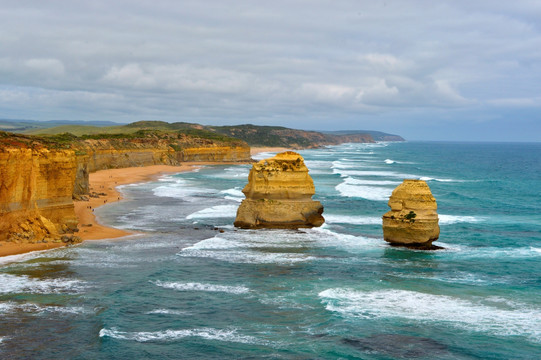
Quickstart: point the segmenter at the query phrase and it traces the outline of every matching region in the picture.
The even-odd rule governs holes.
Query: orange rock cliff
[[[74,235],[77,231],[77,219],[75,215],[73,200],[80,198],[89,192],[88,173],[104,169],[163,164],[178,165],[182,162],[199,161],[228,162],[241,162],[250,161],[250,148],[245,142],[220,142],[203,139],[184,138],[172,139],[163,138],[86,140],[67,143],[49,142],[41,138],[22,136],[0,132],[0,241],[9,241],[33,243],[42,241],[71,242],[80,241]]]
[[[246,197],[239,206],[234,226],[242,228],[295,228],[320,226],[325,222],[322,216],[323,208],[320,202],[310,199],[316,193],[313,181],[309,175],[302,156],[297,153],[288,151],[254,164],[249,174],[248,183],[243,191]]]

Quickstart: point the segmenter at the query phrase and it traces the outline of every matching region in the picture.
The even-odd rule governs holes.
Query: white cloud
[[[129,0],[78,2],[28,0],[23,3],[3,1],[0,10],[0,87],[3,98],[20,99],[18,110],[12,105],[9,116],[44,118],[56,113],[71,117],[127,121],[155,116],[165,120],[186,120],[204,122],[261,122],[288,125],[293,118],[297,127],[312,127],[306,119],[327,119],[335,127],[337,119],[346,119],[341,126],[348,127],[347,119],[374,118],[400,118],[406,112],[425,111],[429,119],[456,111],[481,111],[479,106],[490,108],[532,108],[541,95],[541,29],[539,25],[541,6],[538,1],[518,0],[511,4],[486,0],[400,1],[396,0],[376,1],[277,0],[272,2],[234,1],[165,1]],[[41,111],[27,112],[36,106],[37,92],[58,100],[40,103]],[[104,98],[88,106],[90,93]],[[115,96],[115,105],[104,94]]]
[[[332,102],[344,100],[350,100],[355,97],[356,91],[354,88],[346,86],[334,84],[327,84],[307,83],[302,85],[300,89],[301,93],[306,95],[309,99],[323,102],[328,101]]]

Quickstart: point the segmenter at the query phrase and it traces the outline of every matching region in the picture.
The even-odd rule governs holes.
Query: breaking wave
[[[214,218],[226,218],[235,217],[238,205],[218,205],[198,211],[187,216],[186,219],[193,219]]]
[[[198,283],[188,282],[190,283],[172,282],[164,282],[159,280],[152,282],[156,285],[164,288],[177,290],[180,291],[192,291],[215,292],[222,292],[234,294],[242,294],[250,292],[249,288],[242,286],[229,286],[210,284]]]
[[[231,342],[250,344],[258,344],[263,343],[255,337],[237,334],[237,330],[221,330],[210,328],[193,329],[173,330],[168,330],[152,332],[129,332],[119,331],[114,328],[110,329],[102,328],[99,333],[99,337],[108,337],[120,340],[130,340],[139,342],[160,341],[173,341],[189,337],[197,337],[209,340],[213,340]]]
[[[467,300],[445,295],[437,295],[405,290],[395,290],[361,291],[344,288],[323,290],[319,295],[328,310],[339,313],[345,316],[351,316],[368,319],[387,318],[403,318],[415,321],[426,322],[441,322],[470,331],[490,332],[494,334],[507,336],[522,335],[541,343],[541,327],[539,327],[540,311],[527,305],[515,306],[504,305],[496,306],[493,301],[485,302],[481,299]]]
[[[88,286],[86,282],[78,280],[64,278],[44,279],[32,278],[26,275],[13,275],[3,273],[5,274],[0,274],[0,294],[19,293],[48,294],[77,294],[83,292]]]

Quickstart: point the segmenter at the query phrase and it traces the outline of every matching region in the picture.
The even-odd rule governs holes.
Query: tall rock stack
[[[383,215],[383,228],[384,240],[394,245],[399,245],[416,248],[429,249],[437,249],[438,247],[432,245],[432,242],[438,239],[440,230],[438,224],[437,203],[425,181],[419,180],[405,180],[398,187],[394,189],[388,203],[391,208],[391,210]]]
[[[323,208],[320,202],[311,199],[315,192],[314,184],[302,157],[297,153],[288,151],[254,164],[249,174],[248,183],[243,191],[246,197],[238,208],[237,215],[234,225],[240,228],[303,228],[320,226],[325,222],[322,216]]]

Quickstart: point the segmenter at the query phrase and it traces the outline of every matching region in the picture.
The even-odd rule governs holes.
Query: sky
[[[44,120],[105,120],[125,123],[141,120],[183,121],[214,125],[252,124],[277,125],[310,130],[378,130],[401,135],[409,140],[541,141],[541,1],[537,0],[350,0],[197,0],[95,0],[91,1],[63,0],[0,0],[0,118]]]

